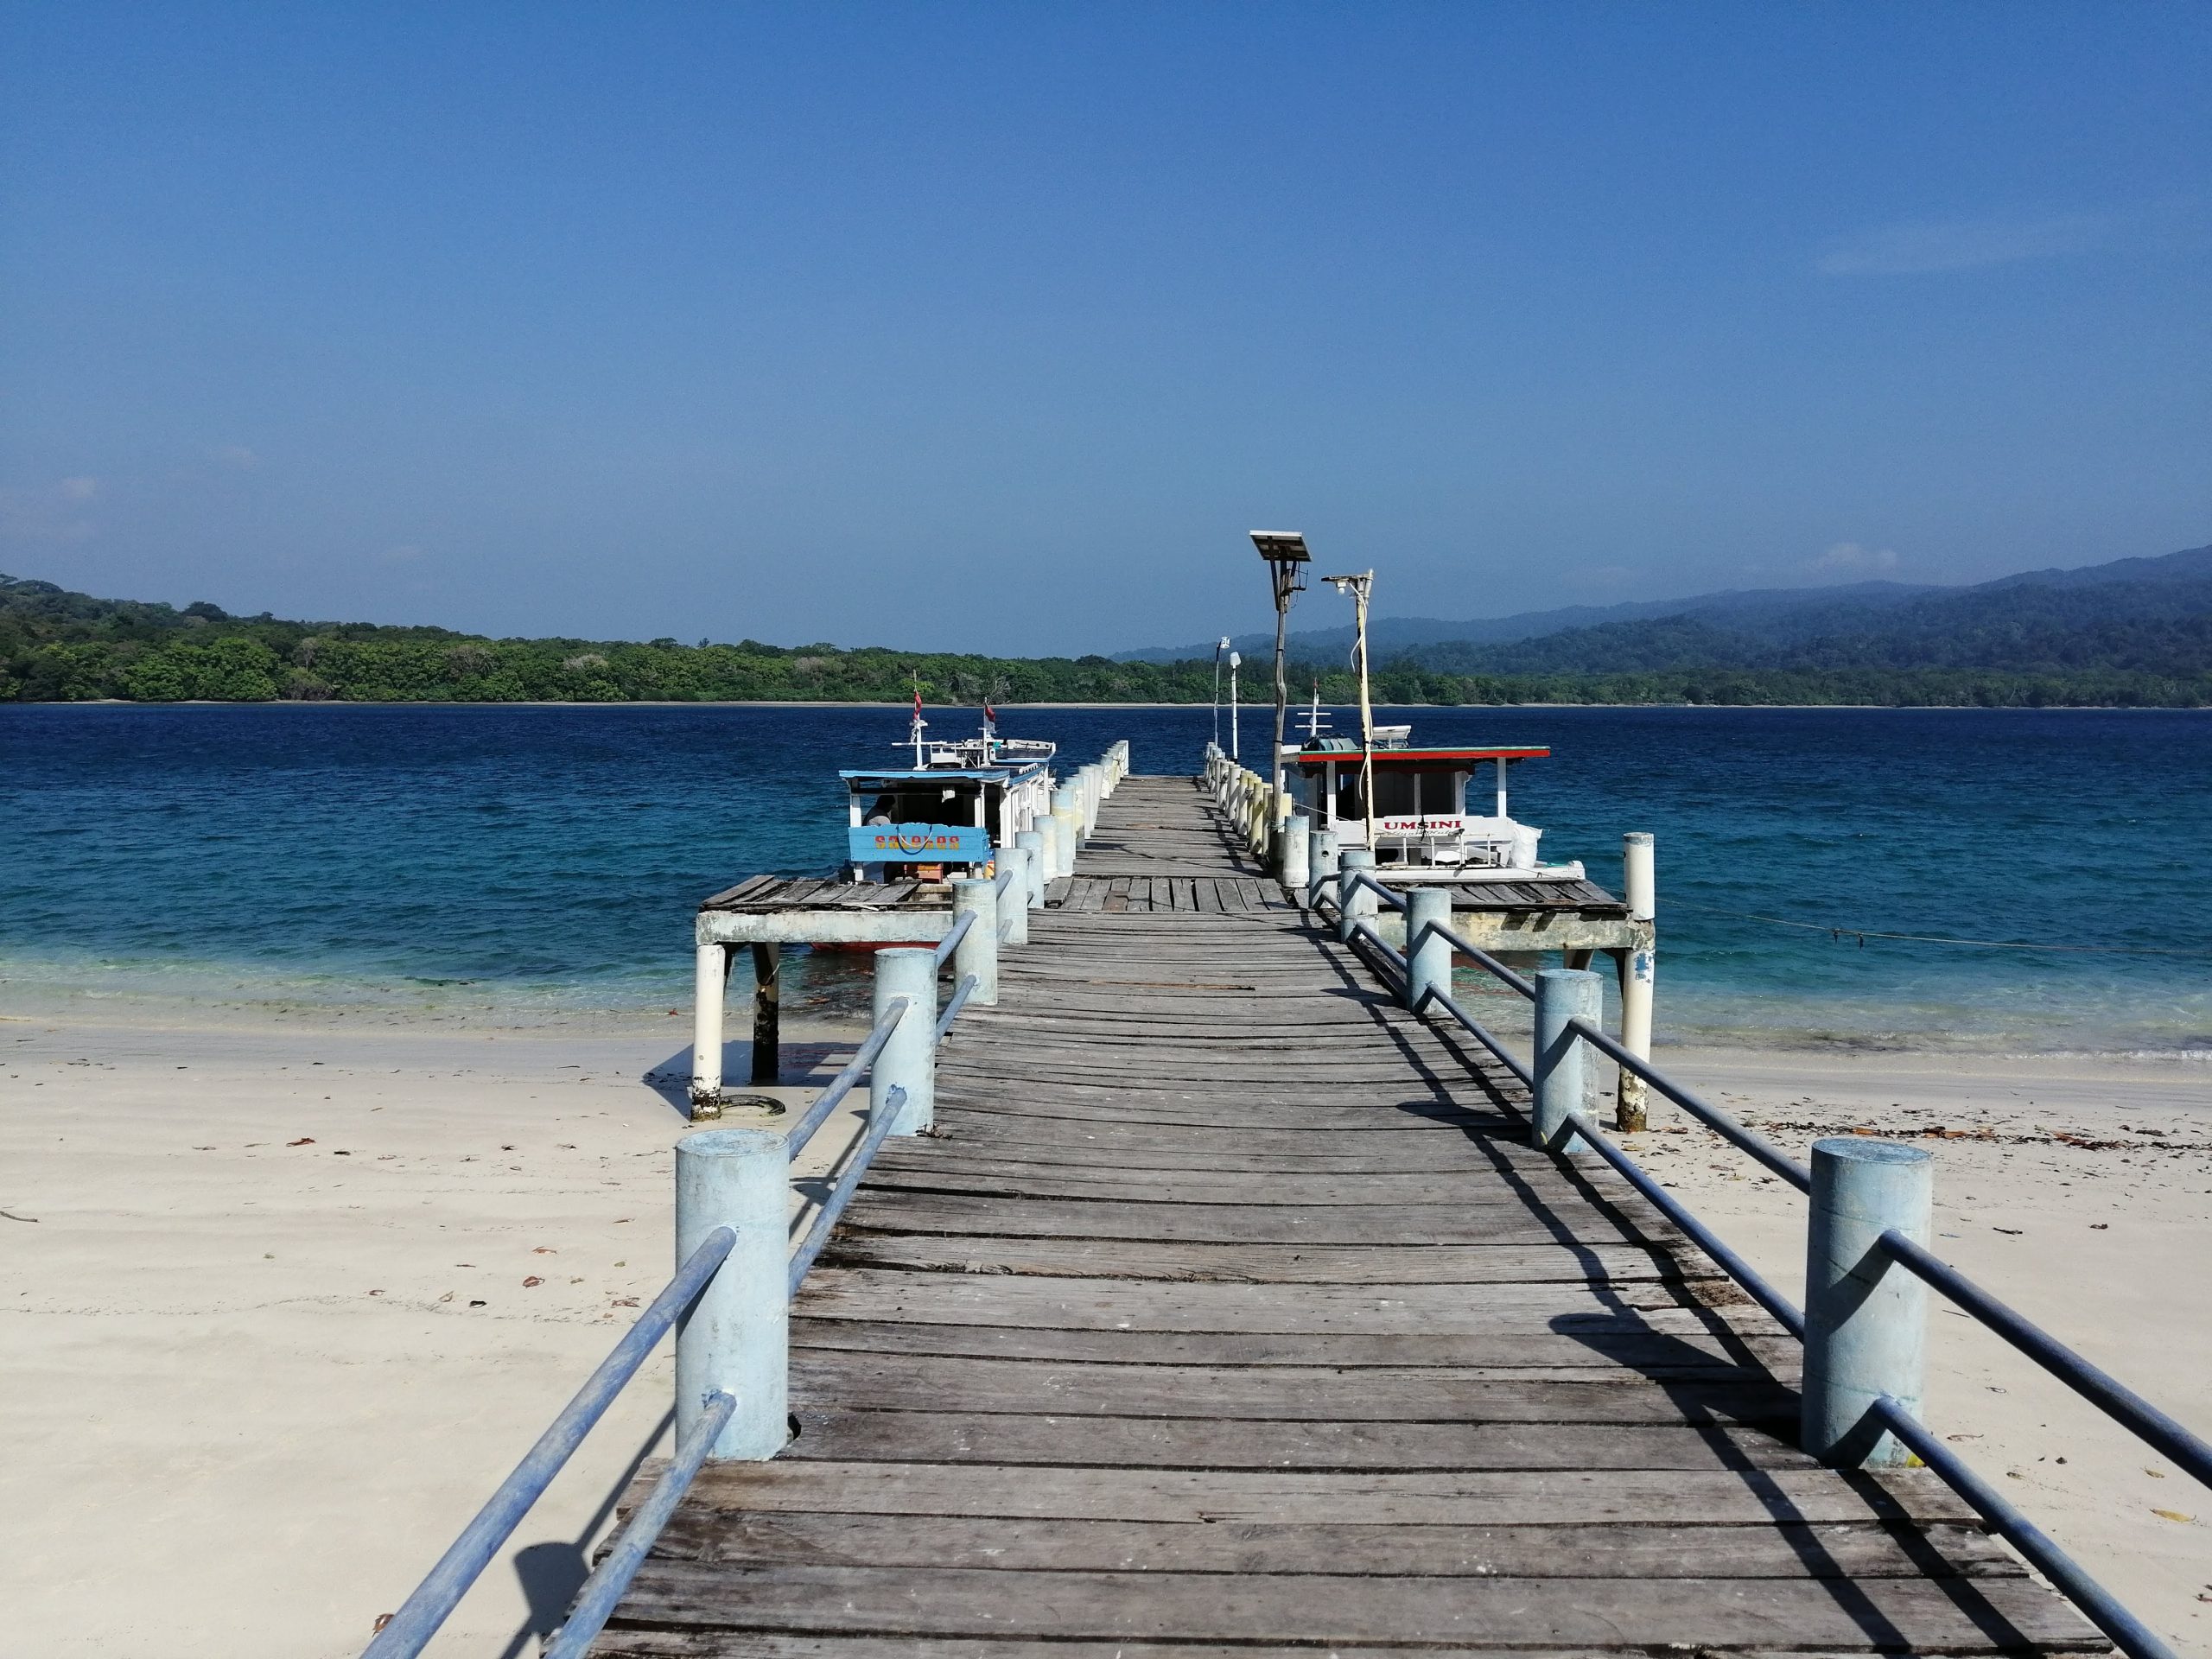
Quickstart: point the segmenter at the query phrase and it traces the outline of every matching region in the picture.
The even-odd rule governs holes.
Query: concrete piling
[[[1444,887],[1410,884],[1407,889],[1406,956],[1408,969],[1406,993],[1406,1007],[1417,1012],[1431,993],[1448,998],[1452,991],[1452,949],[1434,930],[1449,928],[1452,917],[1451,891]]]
[[[1923,1396],[1927,1287],[1918,1277],[1894,1262],[1876,1243],[1882,1233],[1893,1228],[1923,1246],[1929,1239],[1933,1159],[1927,1149],[1862,1137],[1835,1137],[1815,1141],[1811,1150],[1801,1441],[1804,1450],[1834,1466],[1895,1466],[1910,1461],[1906,1449],[1868,1418],[1869,1409],[1883,1394],[1893,1396],[1918,1417]]]
[[[891,1133],[910,1135],[933,1127],[934,1027],[937,1016],[937,962],[934,950],[897,948],[875,952],[871,1022],[881,1023],[893,1000],[903,995],[912,1004],[885,1044],[871,1070],[869,1077],[871,1111],[888,1111],[892,1090],[903,1087],[906,1098]]]
[[[1603,1015],[1602,983],[1597,976],[1583,969],[1544,969],[1535,975],[1534,1082],[1532,1128],[1536,1143],[1560,1154],[1586,1153],[1592,1148],[1566,1122],[1568,1111],[1587,1112],[1595,1105],[1596,1067],[1589,1046],[1567,1028],[1577,1019],[1596,1026]]]
[[[735,1409],[709,1455],[715,1460],[762,1460],[779,1453],[788,1438],[787,1158],[781,1135],[764,1129],[729,1128],[696,1132],[677,1141],[676,1154],[675,1247],[679,1265],[717,1228],[728,1226],[736,1235],[729,1256],[676,1325],[676,1436],[682,1440],[703,1414],[708,1396],[723,1391],[736,1402]]]
[[[969,999],[980,1006],[995,1006],[998,1000],[998,903],[995,881],[982,879],[959,879],[951,882],[955,920],[966,912],[975,918],[954,950],[954,983],[973,975],[977,982]]]

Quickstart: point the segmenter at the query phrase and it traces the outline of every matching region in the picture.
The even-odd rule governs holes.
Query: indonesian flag
[[[923,709],[923,698],[918,684],[914,691],[914,717],[918,721],[922,718]]]
[[[995,723],[995,712],[988,698],[984,701],[983,709],[984,716],[987,722]]]

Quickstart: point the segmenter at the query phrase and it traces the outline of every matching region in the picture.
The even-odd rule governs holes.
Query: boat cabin
[[[1465,875],[1482,871],[1537,873],[1540,830],[1515,822],[1509,814],[1507,777],[1510,766],[1550,754],[1542,747],[1414,747],[1410,743],[1410,727],[1375,727],[1373,824],[1377,865],[1444,868]],[[1286,785],[1298,805],[1317,825],[1336,831],[1339,849],[1366,848],[1370,810],[1362,793],[1363,755],[1359,744],[1349,737],[1323,734],[1285,753]],[[1470,792],[1491,811],[1470,810]]]
[[[996,851],[1050,812],[1053,781],[1048,764],[1056,747],[1050,743],[987,735],[951,743],[916,741],[916,765],[899,768],[841,770],[849,797],[848,859],[852,880],[871,882],[911,879],[938,883],[955,874],[994,874]]]

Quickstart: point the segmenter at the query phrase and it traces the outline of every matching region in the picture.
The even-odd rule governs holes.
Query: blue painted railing
[[[1885,1254],[2195,1478],[2212,1488],[2212,1446],[1901,1232],[1889,1229],[1876,1242]],[[1905,1404],[1885,1394],[1872,1408],[1882,1427],[1949,1486],[2132,1659],[2176,1659],[2175,1650],[1920,1421]],[[1352,893],[1370,889],[1381,903],[1403,911],[1406,900],[1363,868],[1316,875],[1306,888],[1308,908],[1335,912],[1349,942],[1361,948],[1404,999],[1411,983],[1408,957],[1430,931],[1526,999],[1536,1000],[1537,986],[1448,928],[1432,926],[1397,951],[1371,925],[1344,915]],[[1805,1315],[1641,1166],[1584,1111],[1566,1112],[1567,1124],[1795,1337],[1806,1337]],[[1603,1053],[1802,1192],[1812,1189],[1812,1172],[1765,1138],[1661,1071],[1586,1019],[1567,1025],[1573,1037]],[[1535,1087],[1535,1070],[1517,1058],[1449,995],[1430,985],[1413,1002],[1414,1013],[1439,1008],[1475,1037],[1523,1084]]]

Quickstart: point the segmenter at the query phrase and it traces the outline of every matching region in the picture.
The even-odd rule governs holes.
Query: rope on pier
[[[2097,954],[2141,954],[2195,957],[2212,956],[2212,950],[1985,940],[1902,933],[1802,921],[1722,909],[1669,899],[1663,901],[1670,907],[1829,934],[1834,941],[1848,937],[1856,938],[1862,948],[1868,938],[1960,946]]]

